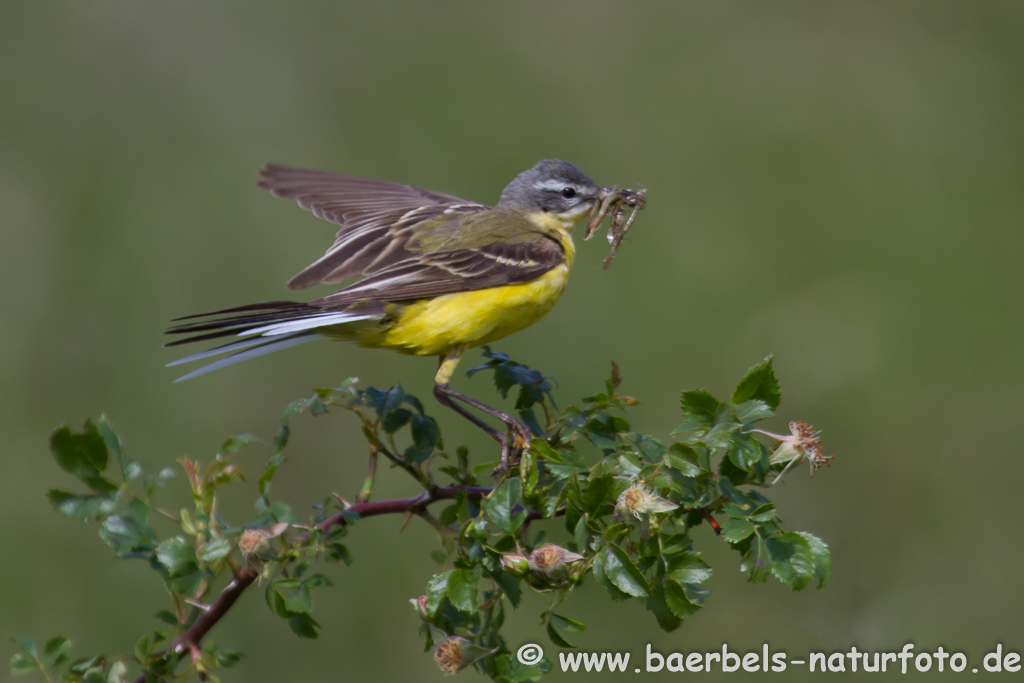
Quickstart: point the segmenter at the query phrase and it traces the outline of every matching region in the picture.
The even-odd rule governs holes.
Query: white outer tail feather
[[[231,355],[199,368],[176,379],[175,384],[234,364],[293,346],[315,340],[324,336],[314,331],[319,328],[366,320],[376,320],[378,315],[336,313],[322,313],[263,326],[241,332],[236,336],[249,338],[205,350],[168,363],[166,367],[176,366],[227,353]]]

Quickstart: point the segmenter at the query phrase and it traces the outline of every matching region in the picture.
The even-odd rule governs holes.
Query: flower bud
[[[412,605],[421,618],[426,618],[428,614],[426,603],[426,597],[422,595],[417,598],[413,598],[409,600]]]
[[[517,577],[523,577],[530,571],[530,561],[525,557],[518,554],[506,554],[501,557],[502,568],[506,571]]]

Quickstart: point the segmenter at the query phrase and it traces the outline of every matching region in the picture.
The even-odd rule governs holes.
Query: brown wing
[[[556,240],[542,234],[534,234],[529,239],[515,243],[497,242],[447,251],[432,251],[420,253],[408,253],[407,257],[335,293],[310,304],[327,308],[343,307],[359,301],[376,301],[393,302],[528,282],[542,275],[565,261],[565,250]]]
[[[341,225],[334,244],[323,256],[289,281],[289,289],[299,289],[322,283],[340,282],[359,275],[370,275],[392,266],[405,258],[404,247],[413,225],[445,215],[453,216],[481,211],[490,207],[453,196],[405,185],[327,172],[270,164],[261,169],[259,187],[270,190],[275,196],[296,200],[301,206],[319,217]]]

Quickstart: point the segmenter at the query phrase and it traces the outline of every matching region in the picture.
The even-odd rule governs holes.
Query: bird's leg
[[[449,382],[456,366],[464,350],[462,347],[457,347],[441,358],[438,371],[435,377],[434,395],[440,403],[460,414],[500,443],[502,448],[500,469],[506,470],[517,462],[522,451],[531,438],[531,433],[527,425],[514,417],[480,402],[451,388]],[[455,401],[460,401],[485,413],[503,422],[507,428],[507,435],[495,429]]]

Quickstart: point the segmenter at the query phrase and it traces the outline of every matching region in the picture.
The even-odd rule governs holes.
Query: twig
[[[429,504],[437,501],[452,499],[463,493],[472,499],[481,499],[492,491],[491,487],[468,486],[435,486],[417,496],[400,499],[357,503],[346,510],[319,523],[316,529],[325,530],[337,525],[347,525],[347,517],[354,513],[362,517],[399,513],[419,514]],[[258,578],[260,572],[251,568],[241,568],[234,571],[234,578],[205,612],[187,631],[174,641],[170,650],[177,653],[197,647],[210,630],[222,619],[238,599]],[[144,671],[135,679],[134,683],[146,683],[147,678]]]

